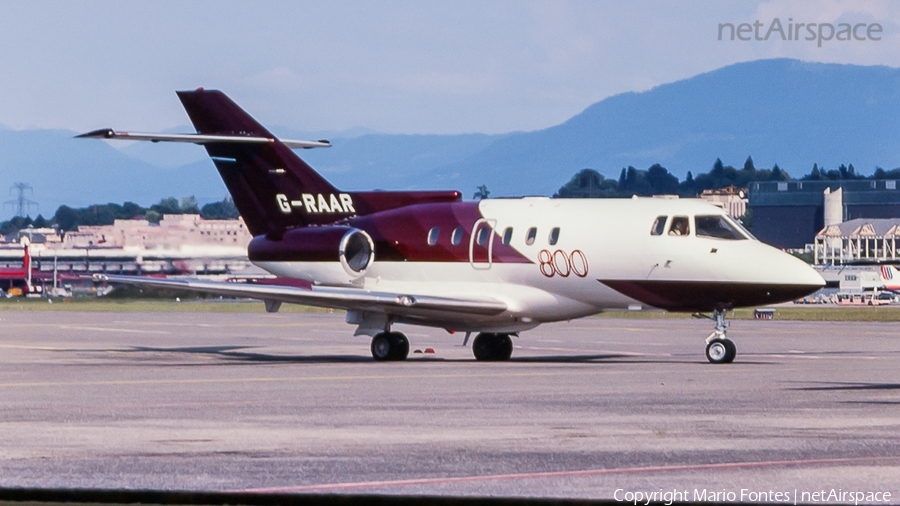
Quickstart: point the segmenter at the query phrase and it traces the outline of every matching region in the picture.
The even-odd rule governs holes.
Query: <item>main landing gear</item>
[[[510,358],[513,350],[513,344],[510,334],[502,333],[479,333],[474,340],[472,346],[475,359],[481,361],[505,361]],[[381,332],[372,338],[371,349],[373,358],[377,361],[404,361],[409,355],[409,342],[404,334],[397,332]]]
[[[476,336],[472,346],[475,359],[481,361],[505,361],[510,358],[513,350],[513,344],[509,334],[501,333],[481,333]]]
[[[371,350],[373,358],[377,361],[402,361],[406,359],[409,353],[409,342],[404,334],[397,332],[383,332],[374,336],[371,345]]]
[[[715,329],[706,339],[706,355],[709,362],[719,364],[732,363],[736,356],[736,347],[734,343],[726,337],[726,331],[729,325],[725,318],[725,310],[720,310],[716,309],[711,316],[697,314],[695,316],[709,319],[715,321]]]

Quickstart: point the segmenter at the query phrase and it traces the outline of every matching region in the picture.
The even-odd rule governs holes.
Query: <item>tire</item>
[[[476,359],[480,361],[504,361],[510,358],[513,348],[512,340],[508,334],[479,333],[473,342],[473,353]]]
[[[513,349],[513,343],[511,337],[507,334],[500,334],[497,335],[495,360],[500,361],[506,361],[510,359]]]
[[[727,349],[727,353],[725,363],[732,363],[736,356],[736,347],[733,341],[725,338],[724,343]]]
[[[717,364],[732,363],[736,355],[736,347],[732,341],[728,339],[717,340],[712,341],[707,345],[706,354],[709,362]]]
[[[398,332],[390,333],[391,347],[391,355],[390,360],[397,361],[403,361],[407,359],[409,351],[409,342],[404,334]]]
[[[373,358],[377,361],[384,361],[391,360],[392,353],[394,348],[390,334],[386,333],[379,333],[373,339],[371,345],[371,351]]]
[[[479,333],[474,340],[472,346],[473,353],[477,361],[486,361],[491,360],[492,353],[491,338],[492,334]]]

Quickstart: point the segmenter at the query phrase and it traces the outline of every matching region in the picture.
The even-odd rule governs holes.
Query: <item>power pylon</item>
[[[15,216],[24,217],[28,216],[29,212],[33,207],[39,209],[39,204],[35,201],[29,199],[25,197],[25,192],[29,190],[33,196],[33,189],[31,185],[26,183],[16,183],[10,187],[10,194],[15,190],[18,192],[18,198],[4,202],[4,206],[15,206],[16,210]]]

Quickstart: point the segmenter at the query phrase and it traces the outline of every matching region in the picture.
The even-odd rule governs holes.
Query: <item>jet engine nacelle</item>
[[[341,285],[350,283],[363,277],[374,260],[374,244],[370,236],[364,231],[356,228],[344,226],[327,226],[288,230],[279,236],[268,235],[254,237],[248,248],[249,259],[277,275],[301,278],[324,285]]]

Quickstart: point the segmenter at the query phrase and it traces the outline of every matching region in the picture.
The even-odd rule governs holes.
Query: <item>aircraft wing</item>
[[[244,143],[257,144],[274,143],[276,139],[268,137],[208,134],[167,134],[153,133],[119,132],[106,128],[79,135],[75,138],[89,138],[160,142],[174,142],[204,144],[217,142],[232,143]],[[330,141],[325,140],[313,141],[299,140],[277,139],[291,149],[305,149],[325,147],[331,147]]]
[[[505,311],[508,305],[495,299],[484,298],[461,299],[394,293],[369,291],[361,289],[336,287],[309,287],[269,284],[255,284],[207,281],[200,280],[152,278],[137,276],[130,276],[95,274],[93,280],[147,287],[165,288],[207,292],[216,294],[322,307],[356,310],[371,310],[396,314],[409,314],[424,310],[486,315],[495,315]]]

